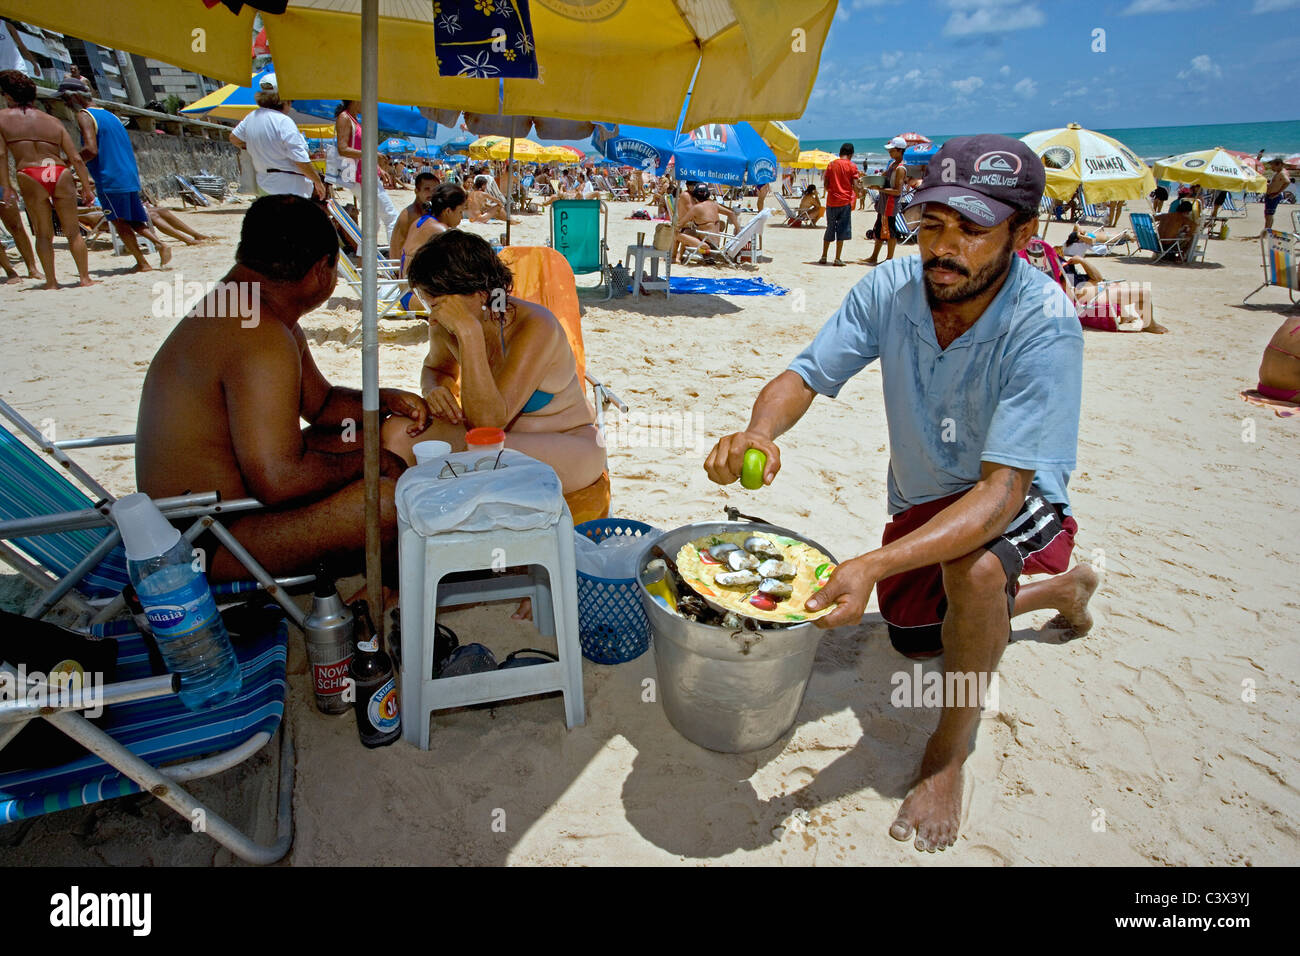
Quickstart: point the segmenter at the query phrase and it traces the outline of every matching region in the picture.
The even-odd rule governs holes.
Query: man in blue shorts
[[[1284,161],[1280,158],[1275,158],[1269,162],[1268,167],[1273,174],[1266,189],[1264,200],[1264,228],[1270,231],[1273,227],[1273,218],[1286,190],[1290,185],[1290,179],[1284,168]]]
[[[831,241],[836,241],[834,266],[844,266],[842,255],[843,242],[851,238],[851,213],[856,197],[854,184],[861,174],[852,160],[854,146],[850,143],[845,143],[840,147],[839,158],[829,163],[824,173],[827,224],[824,235],[823,252],[818,264],[827,265],[827,255]]]
[[[1052,623],[1079,637],[1092,625],[1087,606],[1098,578],[1087,563],[1065,573],[1076,529],[1065,488],[1075,461],[1081,390],[1083,341],[1075,307],[1047,277],[1014,254],[1032,239],[1045,176],[1041,161],[1023,143],[1000,135],[949,139],[938,152],[905,215],[919,228],[920,255],[888,261],[859,281],[808,347],[758,395],[747,429],[719,440],[704,464],[710,478],[722,484],[737,480],[747,448],[758,448],[769,456],[763,481],[770,484],[782,465],[776,439],[801,419],[819,393],[833,398],[848,380],[878,358],[890,441],[888,524],[881,547],[842,563],[806,609],[836,608],[818,626],[858,625],[874,588],[895,649],[914,658],[944,654],[945,688],[979,687],[979,693],[946,695],[939,723],[926,748],[917,782],[904,801],[889,833],[921,850],[945,849],[957,838],[961,812],[961,772],[978,720],[982,696],[1008,642],[1012,616],[1048,608],[1062,612]],[[1025,572],[1056,575],[1018,588],[1018,577]]]
[[[160,255],[160,264],[165,266],[171,260],[171,250],[151,227],[149,216],[140,197],[140,180],[134,151],[127,133],[120,120],[109,111],[93,107],[89,89],[78,79],[66,79],[60,84],[59,92],[67,105],[74,110],[83,145],[80,153],[94,181],[97,194],[106,218],[113,224],[124,247],[136,261],[135,272],[152,271],[139,245],[138,236],[143,236],[153,242]]]

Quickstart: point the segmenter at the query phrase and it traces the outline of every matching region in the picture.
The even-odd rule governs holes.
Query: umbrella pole
[[[515,118],[512,116],[506,185],[506,240],[505,245],[509,247],[511,239],[511,221],[513,210],[512,192],[513,188],[513,172],[515,141]]]
[[[378,141],[377,98],[377,68],[378,0],[361,0],[362,56],[362,111],[367,120],[363,129],[362,156],[362,189],[365,200],[362,210],[362,329],[362,395],[366,538],[366,590],[371,610],[382,632],[384,616],[380,516],[380,415],[378,382],[377,273],[378,178],[375,159]]]

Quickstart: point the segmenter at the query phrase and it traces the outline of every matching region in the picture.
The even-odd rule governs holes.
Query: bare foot
[[[87,287],[97,285],[97,281],[92,279],[88,276],[87,276],[80,279],[78,283],[78,287]]]
[[[897,816],[889,830],[891,837],[903,843],[915,834],[914,846],[919,851],[932,852],[945,849],[954,844],[959,832],[962,800],[962,765],[959,759],[928,770],[929,756],[927,747],[927,755],[922,764],[921,778],[904,799]]]
[[[516,610],[512,616],[512,620],[528,621],[532,621],[532,609],[531,598],[524,597],[520,602]]]
[[[132,273],[140,273],[154,271],[152,266],[142,259],[136,266],[129,271]]]
[[[385,609],[376,615],[375,609],[371,608],[371,615],[377,626],[382,626],[380,622],[384,614],[388,609],[398,606],[399,602],[397,593],[386,586],[382,586],[382,599]],[[358,600],[368,600],[368,592],[364,581],[362,585],[354,594],[344,600],[344,604],[351,604]]]
[[[57,290],[59,287],[56,281],[52,279],[45,282],[42,286],[37,287],[40,291],[51,290]]]
[[[1062,578],[1073,585],[1073,596],[1065,606],[1059,608],[1060,613],[1045,625],[1049,629],[1065,631],[1064,639],[1069,640],[1084,636],[1093,626],[1093,618],[1088,608],[1088,604],[1099,584],[1099,576],[1089,563],[1079,563]]]
[[[158,249],[160,257],[160,265],[164,267],[172,260],[172,250],[168,245],[161,243],[158,244]]]
[[[1169,332],[1167,328],[1153,321],[1151,324],[1146,327],[1143,331],[1156,334],[1165,334]]]
[[[16,284],[25,281],[16,272],[5,279],[5,284]]]

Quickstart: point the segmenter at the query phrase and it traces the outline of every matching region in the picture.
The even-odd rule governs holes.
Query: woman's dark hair
[[[804,197],[810,194],[816,195],[817,191],[815,184],[808,184],[803,193]]]
[[[464,189],[457,185],[449,183],[440,185],[434,189],[429,204],[431,213],[436,216],[449,209],[453,209],[467,202],[467,195]]]
[[[18,70],[5,70],[0,72],[0,91],[9,96],[20,106],[27,106],[32,104],[36,97],[36,83],[24,73]]]
[[[333,115],[336,120],[341,114],[345,109],[345,102],[341,101],[333,110]]]
[[[435,236],[419,249],[409,263],[407,276],[411,286],[430,296],[487,294],[490,298],[498,288],[508,294],[513,287],[513,277],[508,267],[500,260],[486,240],[470,232],[459,230],[449,230]]]
[[[301,280],[323,258],[328,258],[331,269],[336,265],[339,248],[338,236],[322,208],[309,200],[295,196],[282,194],[261,197],[250,205],[242,223],[240,239],[236,252],[236,262],[275,281],[294,282]]]

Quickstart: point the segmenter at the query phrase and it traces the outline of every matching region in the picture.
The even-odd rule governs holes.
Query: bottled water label
[[[210,589],[202,575],[196,575],[180,587],[170,590],[147,595],[138,589],[142,602],[146,604],[146,617],[157,638],[161,640],[172,640],[207,626],[217,615],[217,609]]]
[[[400,723],[395,677],[389,679],[372,694],[367,706],[367,717],[376,731],[383,733],[395,729]]]

